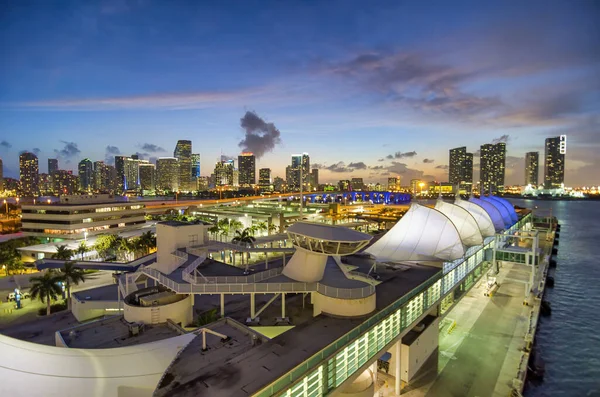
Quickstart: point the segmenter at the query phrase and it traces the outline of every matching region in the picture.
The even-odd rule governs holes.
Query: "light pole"
[[[88,232],[86,231],[84,231],[84,242],[88,243],[87,242],[87,238]]]
[[[4,203],[6,208],[6,216],[8,219],[8,203],[6,199],[4,199]]]
[[[425,184],[422,182],[420,182],[419,185],[420,189],[421,188],[420,195],[422,198],[423,194],[423,188]]]

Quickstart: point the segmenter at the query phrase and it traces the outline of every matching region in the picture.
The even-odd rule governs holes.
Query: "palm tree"
[[[135,248],[131,242],[128,239],[124,238],[120,238],[120,240],[118,240],[118,251],[125,253],[124,258],[128,259],[130,253],[134,252]]]
[[[246,247],[250,246],[255,242],[255,238],[251,234],[251,233],[248,227],[240,232],[239,230],[236,230],[236,236],[232,239],[232,243],[240,244],[241,245],[245,245]],[[247,259],[244,273],[247,274],[249,273],[248,268],[248,261]],[[242,265],[244,264],[243,257],[244,252],[240,252],[242,259]]]
[[[75,266],[75,264],[72,260],[64,263],[64,265],[59,274],[61,278],[61,280],[65,282],[65,286],[67,291],[67,296],[68,308],[71,309],[71,285],[77,285],[81,282],[85,282],[85,274],[83,270]]]
[[[256,226],[257,230],[261,231],[262,232],[267,232],[268,230],[268,226],[266,222],[264,221],[260,221]]]
[[[216,240],[216,237],[219,233],[220,229],[218,225],[217,224],[213,224],[208,230],[211,234],[212,233]]]
[[[231,232],[235,233],[239,230],[243,229],[244,225],[240,221],[236,220],[231,220],[229,225],[230,231]]]
[[[50,315],[51,311],[51,300],[56,300],[62,291],[59,282],[63,280],[61,275],[51,270],[49,270],[41,276],[33,277],[29,278],[32,284],[30,291],[32,299],[39,299],[42,303],[47,302],[47,315]]]
[[[52,255],[52,259],[56,259],[63,260],[67,261],[71,259],[73,255],[73,251],[72,250],[67,248],[67,245],[61,245],[56,247],[56,253]]]
[[[276,231],[277,230],[277,226],[271,223],[271,224],[268,225],[268,233],[269,235]]]
[[[87,245],[85,241],[81,241],[79,245],[75,251],[77,254],[81,255],[81,260],[83,260],[84,256],[84,254],[89,251],[90,251],[90,249]]]
[[[139,241],[142,247],[146,254],[149,254],[151,250],[156,248],[157,241],[156,238],[155,234],[150,231],[148,231],[144,233],[139,237]]]

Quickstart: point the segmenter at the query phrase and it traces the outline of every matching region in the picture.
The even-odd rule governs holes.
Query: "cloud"
[[[380,165],[376,166],[373,166],[369,167],[370,169],[375,170],[381,170],[385,168],[384,166]]]
[[[120,155],[121,153],[120,149],[118,147],[114,146],[108,145],[105,149],[106,154],[116,155]]]
[[[3,140],[0,142],[0,146],[3,148],[8,149],[12,148],[12,144],[11,144],[5,140]]]
[[[336,173],[348,173],[352,172],[356,170],[363,170],[369,168],[364,162],[352,162],[347,165],[342,161],[340,161],[335,163],[328,166],[324,164],[319,163],[315,163],[312,167],[317,169],[326,170]],[[375,169],[381,169],[379,168],[369,167]]]
[[[426,158],[424,160],[423,158],[423,163],[429,164],[434,163],[435,160]]]
[[[367,165],[363,162],[357,162],[355,163],[353,162],[347,165],[349,166],[347,167],[352,168],[358,170],[360,170],[367,169]]]
[[[62,158],[67,159],[67,163],[71,159],[79,155],[81,152],[79,149],[77,144],[73,142],[70,142],[61,140],[60,142],[64,145],[62,149],[54,149],[54,151],[58,157]]]
[[[121,155],[121,152],[119,148],[115,146],[108,145],[105,149],[105,155],[104,160],[107,165],[114,165],[115,160],[115,156],[120,155]]]
[[[510,136],[506,134],[505,134],[497,138],[493,139],[492,143],[494,144],[501,143],[506,143],[510,140]]]
[[[245,131],[245,137],[239,142],[238,146],[245,152],[252,152],[257,158],[261,158],[265,153],[270,152],[275,148],[275,146],[281,143],[281,134],[280,132],[273,123],[267,123],[254,112],[248,111],[240,120],[240,125]]]
[[[449,166],[447,165],[439,165],[435,167],[437,169],[448,170]]]
[[[139,145],[139,147],[146,152],[152,153],[163,152],[167,151],[163,148],[157,145],[148,143],[146,143]]]
[[[434,180],[435,178],[434,176],[425,174],[424,171],[410,168],[404,163],[393,161],[391,165],[384,168],[386,171],[392,174],[401,175],[402,179],[406,181],[413,179],[429,179]]]
[[[403,152],[398,151],[393,154],[387,155],[386,158],[387,159],[391,160],[394,159],[411,158],[417,155],[416,151],[406,152],[403,153]],[[383,159],[380,160],[383,161]]]
[[[137,157],[141,160],[145,160],[148,156],[149,154],[147,153],[138,152],[134,153],[134,155],[139,156]]]
[[[381,158],[376,161],[381,162],[385,161],[385,159],[383,158]]]
[[[42,151],[38,148],[33,148],[32,151],[34,154],[39,155],[41,152]]]

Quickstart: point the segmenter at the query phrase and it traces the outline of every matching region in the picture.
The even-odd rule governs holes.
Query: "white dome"
[[[486,201],[474,197],[470,197],[469,201],[478,205],[486,211],[490,217],[493,223],[495,230],[498,231],[504,230],[505,228],[504,220],[501,214],[496,207],[492,204]]]
[[[495,228],[493,222],[491,218],[484,208],[472,202],[460,199],[458,195],[455,201],[455,205],[459,206],[463,208],[469,212],[473,216],[477,223],[482,236],[485,237],[490,237],[495,235]]]
[[[435,209],[441,212],[450,219],[457,229],[464,245],[468,247],[475,246],[483,244],[483,238],[475,218],[465,209],[457,205],[445,202],[439,198],[436,202]]]
[[[489,203],[495,207],[501,215],[504,224],[504,228],[507,229],[513,224],[509,213],[507,209],[503,204],[498,201],[493,199],[490,197],[482,195],[480,198],[481,200]]]
[[[515,210],[513,205],[507,200],[503,198],[496,196],[489,196],[490,198],[499,202],[503,204],[507,209],[511,219],[513,225],[514,224],[519,221],[518,220],[518,216]]]

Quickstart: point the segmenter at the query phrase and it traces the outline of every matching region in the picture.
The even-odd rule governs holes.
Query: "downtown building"
[[[472,190],[473,180],[473,154],[467,152],[466,147],[460,147],[449,150],[449,182],[454,186],[459,186],[459,192],[463,192],[466,194],[470,194]]]
[[[307,152],[302,154],[296,154],[291,156],[291,166],[286,167],[286,180],[289,191],[299,191],[302,182],[303,190],[308,190],[310,183],[310,158]]]
[[[538,186],[539,164],[539,152],[527,152],[525,158],[525,186],[531,185],[532,186]]]
[[[272,180],[271,175],[271,169],[269,168],[261,168],[259,171],[259,183],[258,183],[260,188],[265,191],[273,190]]]
[[[114,179],[113,175],[114,171],[114,167],[106,164],[104,161],[97,161],[93,163],[94,169],[94,177],[93,184],[95,192],[107,193],[113,191],[114,187]]]
[[[93,190],[94,182],[94,168],[93,164],[91,160],[86,158],[79,162],[78,167],[79,187],[81,191],[91,192]]]
[[[154,164],[148,163],[139,164],[139,171],[140,189],[143,194],[154,194],[155,190],[155,186],[156,168]]]
[[[252,186],[256,184],[256,158],[253,153],[245,152],[238,156],[239,183],[239,186],[246,187]]]
[[[234,186],[234,177],[235,165],[233,159],[229,159],[225,156],[221,156],[221,160],[216,163],[214,171],[215,179],[215,187],[224,186]]]
[[[506,151],[506,144],[502,142],[494,144],[485,144],[481,146],[480,163],[480,188],[484,192],[488,192],[490,193],[504,190]]]
[[[39,175],[38,159],[35,154],[28,152],[24,152],[19,156],[20,186],[21,194],[30,197],[37,197],[39,194],[39,185],[38,187]]]
[[[400,176],[396,176],[394,177],[389,177],[388,180],[388,185],[387,187],[388,191],[393,192],[397,192],[401,190],[401,180]]]
[[[171,157],[161,157],[157,159],[156,166],[156,173],[155,190],[163,192],[175,192],[179,191],[179,182],[180,170],[177,158]]]
[[[178,140],[174,152],[173,157],[178,160],[179,172],[178,190],[189,192],[196,189],[195,182],[192,177],[192,163],[193,165],[192,156],[192,142],[189,140]]]
[[[565,161],[566,147],[566,134],[558,137],[548,138],[545,141],[545,154],[544,177],[544,189],[557,189],[564,186]]]

